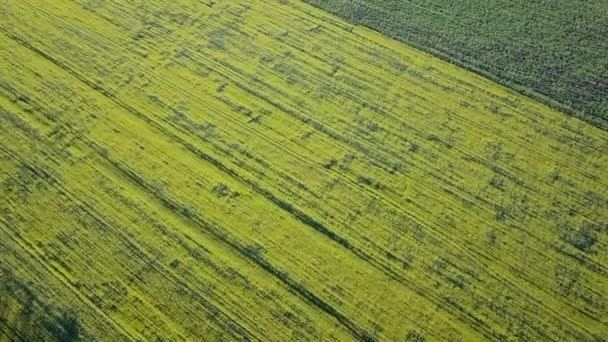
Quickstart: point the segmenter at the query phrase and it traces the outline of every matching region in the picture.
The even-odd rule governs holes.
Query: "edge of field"
[[[447,52],[427,46],[422,45],[406,39],[401,39],[390,32],[385,32],[365,24],[361,23],[356,23],[342,16],[334,11],[324,8],[306,0],[303,0],[306,4],[311,6],[335,17],[355,27],[361,27],[372,31],[398,43],[407,45],[418,50],[425,52],[443,61],[451,64],[484,77],[492,81],[515,91],[520,94],[547,105],[553,109],[581,120],[604,131],[608,131],[608,122],[586,114],[582,111],[539,92],[512,79],[504,78],[494,74],[490,71],[479,67],[470,62],[456,57]]]

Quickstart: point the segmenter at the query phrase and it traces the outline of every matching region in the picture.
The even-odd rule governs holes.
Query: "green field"
[[[605,0],[561,0],[555,1],[541,0],[523,1],[501,0],[474,0],[470,1],[450,0],[303,0],[309,3],[336,14],[355,24],[367,26],[391,37],[422,49],[488,77],[576,116],[600,128],[608,129],[608,5]]]
[[[17,341],[259,341],[605,341],[608,334],[608,132],[560,112],[487,79],[363,27],[358,27],[303,2],[278,0],[233,1],[17,0],[1,2],[0,26],[0,340]]]

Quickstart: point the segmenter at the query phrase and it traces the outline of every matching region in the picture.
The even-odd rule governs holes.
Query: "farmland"
[[[416,0],[304,0],[309,3],[334,13],[356,24],[364,25],[492,78],[497,81],[578,117],[600,128],[608,129],[608,18],[608,6],[604,0],[562,0],[558,1],[536,0],[526,1],[490,0],[436,0],[432,1]]]
[[[0,2],[0,181],[0,340],[256,340],[473,341],[477,340],[602,341],[608,336],[608,133],[475,74],[365,28],[356,26],[300,1],[242,0],[225,1],[18,0]]]

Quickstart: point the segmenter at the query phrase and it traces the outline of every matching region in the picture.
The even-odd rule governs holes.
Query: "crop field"
[[[608,133],[475,74],[365,28],[352,25],[304,2],[291,0],[172,1],[79,0],[0,0],[0,303],[0,340],[214,341],[251,340],[292,341],[478,341],[605,341],[608,333]]]
[[[352,22],[375,29],[389,36],[415,46],[492,78],[508,86],[576,116],[598,127],[608,130],[608,23],[608,3],[604,0],[529,0],[523,1],[501,0],[340,0],[303,0],[309,3],[336,14]]]

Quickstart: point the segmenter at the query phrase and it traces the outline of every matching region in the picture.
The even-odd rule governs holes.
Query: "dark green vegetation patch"
[[[305,1],[342,17],[356,24],[367,26],[395,39],[408,43],[482,74],[555,107],[568,112],[600,128],[608,129],[608,38],[608,3],[604,0],[560,0],[556,1],[540,0],[522,1],[500,0],[433,0],[306,0]]]

